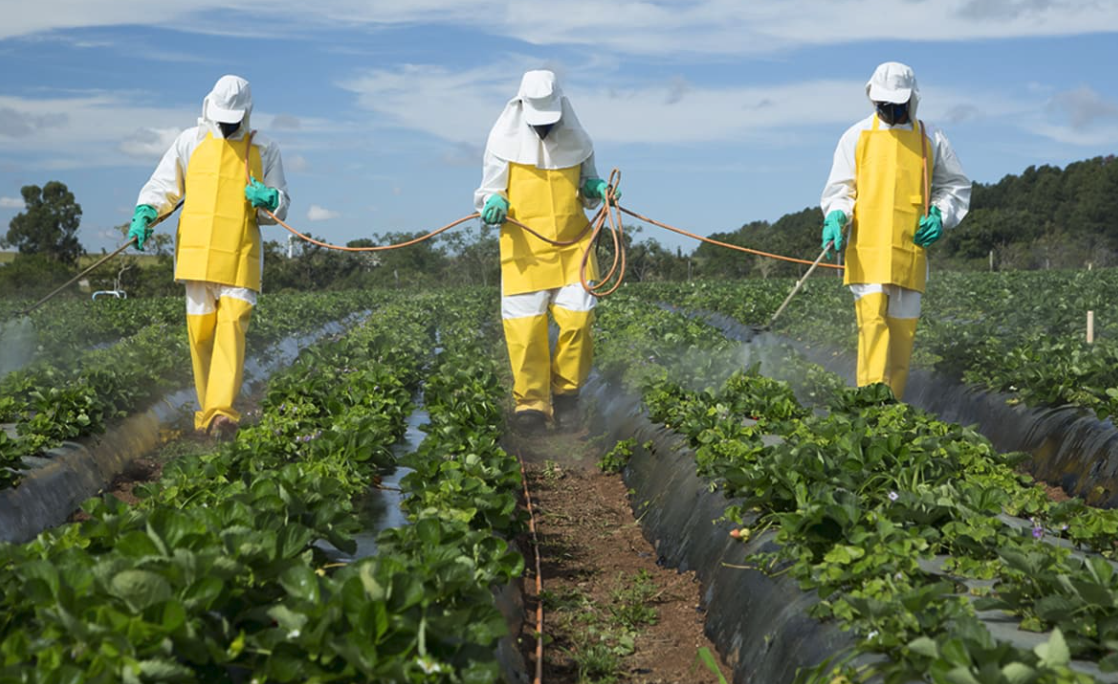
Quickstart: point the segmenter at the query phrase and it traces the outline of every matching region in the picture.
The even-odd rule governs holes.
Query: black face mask
[[[544,125],[540,125],[532,126],[535,131],[541,140],[544,140],[552,129],[555,124],[548,124]]]
[[[228,123],[218,122],[218,126],[222,134],[223,138],[228,139],[240,129],[242,122]]]
[[[881,121],[890,126],[909,122],[908,114],[909,102],[900,103],[878,102],[876,105],[877,115]]]

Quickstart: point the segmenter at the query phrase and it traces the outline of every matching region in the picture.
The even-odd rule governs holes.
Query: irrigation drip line
[[[529,528],[534,554],[536,602],[536,645],[535,654],[536,658],[534,684],[542,684],[543,664],[543,604],[541,560],[539,550],[539,544],[536,529],[533,503],[528,484],[524,461],[521,456],[517,454],[529,520]]]

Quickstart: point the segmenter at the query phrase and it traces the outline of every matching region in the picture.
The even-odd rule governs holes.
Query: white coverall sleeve
[[[278,191],[279,195],[279,202],[276,209],[273,213],[281,220],[286,220],[290,199],[278,145],[273,141],[267,138],[260,139],[259,135],[254,138],[253,143],[259,147],[261,156],[261,162],[264,176],[260,181],[265,185]],[[257,209],[257,221],[259,225],[275,225],[276,221],[263,211]]]
[[[601,200],[597,198],[592,199],[585,196],[582,191],[587,179],[595,178],[599,178],[596,169],[594,154],[592,152],[588,158],[583,161],[580,170],[580,175],[578,188],[580,201],[585,209],[595,209],[599,204]]]
[[[163,216],[173,210],[183,198],[185,191],[185,178],[187,163],[196,146],[195,140],[197,136],[196,129],[191,128],[181,133],[169,149],[164,154],[152,175],[140,191],[136,205],[149,205],[155,208],[159,216]]]
[[[482,181],[480,187],[475,191],[474,200],[475,209],[479,212],[483,209],[486,202],[491,195],[497,194],[508,200],[507,188],[508,184],[509,166],[507,162],[497,157],[487,149],[484,156]]]
[[[836,209],[844,212],[849,223],[852,217],[855,201],[857,196],[856,177],[856,150],[858,138],[861,132],[861,125],[857,124],[845,132],[838,142],[833,158],[832,167],[821,197],[821,207],[824,218]]]
[[[972,188],[972,183],[966,175],[947,138],[938,128],[930,127],[929,135],[934,149],[934,159],[931,183],[931,203],[939,209],[942,215],[944,229],[951,229],[958,225],[968,213]]]

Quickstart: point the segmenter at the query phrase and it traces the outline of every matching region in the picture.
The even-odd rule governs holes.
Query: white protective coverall
[[[581,285],[578,266],[589,243],[589,232],[573,246],[558,247],[543,241],[507,221],[500,228],[500,254],[502,269],[502,319],[514,380],[515,412],[533,411],[552,416],[552,397],[575,397],[587,378],[592,360],[591,322],[595,300]],[[589,222],[583,210],[595,208],[600,200],[585,197],[580,190],[587,179],[597,178],[592,143],[550,70],[525,72],[517,96],[510,100],[490,132],[484,157],[482,182],[473,199],[480,212],[491,195],[499,194],[509,202],[509,216],[552,240],[565,241],[577,238]],[[550,311],[560,331],[553,357],[549,348],[548,321]],[[597,262],[592,256],[587,265],[587,280],[598,278]],[[549,123],[553,126],[542,140],[532,126]]]
[[[857,386],[883,382],[889,384],[898,399],[903,398],[922,296],[928,274],[924,248],[912,242],[924,209],[923,173],[930,173],[930,204],[941,211],[944,231],[955,227],[968,213],[972,186],[943,131],[923,123],[924,141],[917,113],[921,96],[911,67],[890,61],[879,66],[865,86],[870,102],[909,102],[908,122],[890,126],[880,120],[876,112],[850,127],[840,138],[820,204],[824,216],[840,209],[852,223],[845,251],[846,265],[845,282],[854,293],[859,332]]]
[[[137,203],[153,206],[162,216],[184,201],[175,241],[175,279],[186,286],[187,323],[199,409],[195,416],[195,429],[207,430],[218,415],[237,423],[241,416],[233,407],[243,380],[245,337],[260,288],[263,255],[259,225],[276,223],[262,211],[255,210],[245,197],[245,161],[252,103],[250,84],[241,77],[229,75],[221,77],[205,98],[197,125],[180,133],[140,192]],[[260,133],[251,140],[250,167],[253,177],[278,191],[279,203],[274,214],[284,220],[290,203],[278,145]],[[242,125],[226,140],[218,123],[238,123]]]

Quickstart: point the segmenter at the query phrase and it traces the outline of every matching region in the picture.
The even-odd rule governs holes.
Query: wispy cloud
[[[579,119],[596,142],[635,144],[688,144],[764,137],[767,143],[778,143],[799,131],[823,124],[838,128],[866,116],[870,110],[864,95],[864,80],[815,80],[756,86],[701,86],[675,78],[623,88],[595,87],[593,75],[578,67],[571,70],[573,82],[562,84]],[[396,126],[428,134],[455,144],[444,161],[455,164],[467,157],[478,158],[471,148],[481,145],[505,102],[515,94],[521,71],[494,65],[455,72],[441,66],[407,65],[396,70],[372,70],[339,85],[356,93],[358,104]],[[1003,114],[1027,109],[1028,105],[998,94],[982,93],[983,110],[979,111],[972,103],[980,100],[964,92],[936,89],[923,99],[922,116],[950,121]],[[448,125],[446,113],[450,108],[455,112],[454,125]]]
[[[299,130],[301,127],[301,123],[299,118],[288,114],[278,114],[272,118],[271,127],[274,129]]]
[[[106,166],[152,165],[169,147],[180,132],[196,123],[198,109],[194,108],[157,107],[146,104],[153,99],[146,93],[97,91],[69,94],[49,93],[42,97],[19,97],[0,94],[0,157],[18,158],[29,167],[58,169]],[[274,116],[266,112],[260,114],[263,121],[290,120],[298,121],[298,130],[283,127],[276,133],[299,134],[298,147],[304,150],[313,148],[324,132],[335,136],[343,127],[315,117]],[[199,104],[206,93],[198,93]]]
[[[202,33],[246,31],[237,18],[263,17],[269,31],[296,34],[318,27],[380,27],[416,23],[454,25],[539,45],[593,45],[596,50],[663,57],[674,54],[757,54],[794,48],[806,44],[831,44],[897,38],[897,27],[920,26],[921,30],[905,37],[910,40],[952,41],[973,38],[1070,35],[1118,30],[1118,11],[1113,2],[1083,2],[1079,0],[945,0],[898,3],[892,0],[788,0],[778,3],[742,2],[738,0],[679,0],[669,3],[652,0],[619,0],[611,4],[605,17],[602,4],[588,0],[480,0],[468,4],[457,0],[373,0],[361,2],[307,4],[299,0],[188,0],[176,3],[151,3],[144,0],[40,0],[7,14],[0,28],[0,39],[77,27],[135,24],[140,16],[144,24]],[[212,21],[218,15],[232,21]]]
[[[312,204],[307,211],[307,220],[313,222],[325,221],[341,217],[341,212],[328,209],[320,206],[316,204]]]
[[[1042,111],[1026,119],[1025,128],[1035,134],[1052,139],[1063,144],[1085,146],[1118,145],[1118,102],[1104,97],[1089,87],[1082,86],[1077,88],[1054,94]]]
[[[1071,126],[1080,130],[1090,128],[1095,124],[1118,123],[1118,103],[1106,99],[1097,92],[1085,85],[1077,88],[1057,94],[1051,100],[1048,107],[1049,111],[1059,117],[1068,119]]]
[[[300,173],[304,173],[310,170],[310,165],[306,158],[299,154],[283,156],[283,166],[285,171]]]
[[[159,159],[173,143],[181,131],[176,128],[165,128],[161,129],[143,128],[138,130],[130,137],[122,141],[117,147],[120,151],[129,156],[150,161]]]
[[[11,209],[25,209],[25,203],[22,198],[0,197],[0,208]]]
[[[183,130],[194,122],[194,115],[184,110],[153,107],[138,103],[132,94],[93,93],[67,97],[49,96],[41,98],[17,97],[0,95],[0,127],[10,132],[18,130],[19,135],[0,135],[0,155],[23,156],[28,164],[35,167],[68,168],[138,163],[138,158],[149,164],[159,144],[173,138],[171,131]]]
[[[15,138],[29,136],[41,130],[60,127],[66,125],[68,118],[66,114],[52,113],[35,113],[19,110],[13,107],[0,106],[0,135]]]

